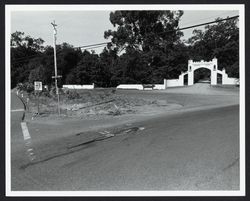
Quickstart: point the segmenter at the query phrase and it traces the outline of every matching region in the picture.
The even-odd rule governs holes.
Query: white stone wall
[[[236,78],[226,78],[222,80],[222,84],[227,85],[235,85],[239,84],[239,80]]]
[[[144,88],[142,84],[123,84],[119,85],[115,88],[120,89],[130,89],[145,90],[150,90],[150,88]],[[156,90],[161,90],[166,89],[164,84],[154,84],[154,85],[153,89]],[[149,83],[148,85],[150,85]]]
[[[66,89],[94,89],[94,83],[91,85],[63,85],[63,88]]]
[[[228,77],[228,75],[225,70],[224,68],[222,71],[218,70],[218,73],[222,75],[222,84],[225,85],[235,85],[239,84],[239,79],[237,78]]]
[[[179,79],[167,79],[167,87],[173,87],[180,86],[180,82]]]
[[[166,89],[164,84],[155,84],[154,88],[152,89],[161,90]]]
[[[141,84],[121,84],[116,87],[118,89],[132,89],[143,90],[143,85]]]

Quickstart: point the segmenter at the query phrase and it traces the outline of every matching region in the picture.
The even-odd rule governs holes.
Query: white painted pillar
[[[226,84],[226,79],[227,81],[228,75],[226,73],[224,67],[222,70],[222,85]]]
[[[179,76],[179,80],[178,83],[179,81],[179,86],[184,86],[184,73],[182,72]]]
[[[188,73],[188,85],[190,86],[194,84],[194,78],[193,73],[194,75],[193,71],[189,72]]]
[[[164,89],[167,89],[167,79],[164,79]]]
[[[215,58],[212,60],[211,75],[211,85],[217,85],[217,73],[218,67],[217,62],[217,58]]]
[[[193,60],[189,60],[188,63],[188,83],[189,87],[191,84],[192,86],[194,82],[194,78],[193,65]]]

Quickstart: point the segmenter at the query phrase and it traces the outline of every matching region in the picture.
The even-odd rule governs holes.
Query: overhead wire
[[[80,50],[85,50],[94,49],[102,47],[106,47],[106,45],[98,45],[100,46],[96,46],[87,48],[83,48]]]
[[[107,45],[107,44],[111,42],[106,42],[104,43],[100,43],[89,45],[82,46],[76,47],[72,47],[75,49],[83,49],[81,50],[93,49],[103,47]],[[35,54],[37,55],[32,55],[24,57],[19,58],[12,61],[12,64],[20,63],[30,59],[33,58],[35,58],[43,55],[39,54]],[[59,50],[58,52],[57,50],[57,54],[61,52],[63,50]]]
[[[213,19],[211,18],[215,19],[215,17],[223,17],[220,15],[228,15],[226,14],[234,12],[236,11],[232,11],[228,12],[225,12],[218,15],[219,14],[211,16],[206,18],[200,19],[199,20],[184,22],[186,23],[181,26],[186,26],[190,24],[191,23],[195,23],[200,22],[204,20]],[[181,18],[180,21],[182,20]]]
[[[239,17],[239,15],[237,15],[235,16],[222,19],[209,22],[199,24],[185,27],[176,29],[175,30],[165,31],[158,34],[169,33],[174,32],[182,30],[184,30],[197,27],[206,25],[211,24],[212,24],[228,20],[234,19]]]
[[[93,46],[104,45],[111,43],[112,42],[102,42],[104,43],[99,43],[95,44],[87,45],[76,47],[74,47],[74,49],[78,49],[81,48],[79,49],[91,47]]]

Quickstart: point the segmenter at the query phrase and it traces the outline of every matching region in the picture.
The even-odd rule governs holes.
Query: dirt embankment
[[[223,87],[215,87],[205,84],[196,84],[190,87],[170,88],[166,90],[158,91],[153,91],[148,93],[143,91],[117,91],[113,89],[75,90],[60,91],[60,109],[61,115],[58,117],[57,102],[57,97],[55,93],[47,92],[43,92],[38,96],[31,94],[25,94],[23,99],[27,106],[26,116],[28,119],[48,121],[53,120],[64,120],[68,121],[70,119],[83,120],[94,120],[127,118],[145,115],[151,115],[163,113],[170,110],[191,107],[201,107],[207,105],[218,105],[226,103],[237,102],[239,93],[239,88],[235,87],[231,87],[227,88]]]
[[[179,107],[175,104],[170,104],[165,100],[154,99],[150,99],[127,96],[123,94],[116,94],[116,91],[113,89],[96,89],[94,90],[70,90],[61,92],[60,97],[60,112],[62,116],[58,117],[57,112],[57,98],[55,94],[47,93],[41,93],[40,95],[28,94],[24,95],[24,100],[27,106],[27,117],[31,117],[33,120],[42,118],[43,120],[56,119],[74,118],[81,119],[107,119],[117,116],[127,115],[132,114],[155,113],[161,113],[163,109],[168,109],[171,107]]]

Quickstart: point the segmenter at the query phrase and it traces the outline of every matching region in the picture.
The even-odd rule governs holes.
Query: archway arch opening
[[[194,84],[197,83],[206,83],[210,84],[211,82],[211,70],[210,70],[206,68],[202,67],[203,68],[199,68],[194,71]]]

